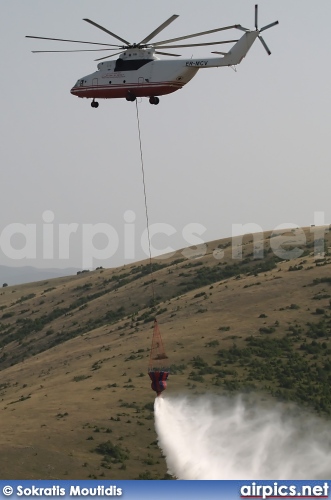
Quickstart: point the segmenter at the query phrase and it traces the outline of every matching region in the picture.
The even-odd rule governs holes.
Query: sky
[[[249,0],[168,1],[164,2],[117,2],[110,0],[12,0],[3,3],[0,17],[1,97],[1,150],[0,264],[13,266],[32,265],[36,267],[113,267],[146,258],[146,221],[135,104],[122,99],[101,101],[98,109],[91,108],[89,100],[71,96],[70,89],[79,78],[96,70],[95,54],[88,52],[61,54],[32,54],[32,50],[74,49],[74,44],[27,39],[26,35],[115,43],[112,37],[81,20],[88,17],[131,42],[138,42],[174,13],[181,16],[156,37],[155,41],[239,23],[248,28],[254,28],[254,2]],[[258,40],[237,69],[217,68],[202,70],[181,90],[160,98],[159,106],[151,106],[146,98],[138,101],[149,218],[153,255],[185,247],[198,241],[211,241],[251,229],[272,230],[283,224],[306,226],[316,223],[331,223],[329,178],[330,156],[329,140],[330,102],[329,28],[331,5],[328,0],[319,0],[318,6],[309,0],[261,0],[259,4],[259,27],[279,19],[280,24],[262,34],[273,54],[269,57]],[[183,57],[209,57],[212,47],[180,49]],[[201,42],[240,38],[242,31],[232,31],[200,38]],[[64,245],[63,232],[72,223],[72,233]]]

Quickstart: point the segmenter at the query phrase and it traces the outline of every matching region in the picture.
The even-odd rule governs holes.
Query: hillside
[[[3,477],[27,479],[83,479],[99,477],[107,479],[163,478],[166,473],[166,465],[157,444],[153,420],[154,394],[151,390],[147,370],[154,316],[157,316],[171,368],[167,394],[217,392],[253,392],[275,400],[294,401],[308,410],[329,418],[331,411],[330,383],[331,379],[331,257],[327,254],[331,243],[331,231],[325,232],[325,242],[315,241],[312,228],[305,228],[305,243],[295,230],[275,234],[267,233],[259,235],[259,245],[253,246],[253,235],[245,236],[242,248],[233,249],[231,238],[208,243],[206,252],[199,248],[178,252],[171,257],[153,260],[153,276],[148,260],[114,269],[101,269],[72,276],[2,288],[0,292],[1,448],[0,464]],[[152,299],[152,279],[155,290],[155,304]]]

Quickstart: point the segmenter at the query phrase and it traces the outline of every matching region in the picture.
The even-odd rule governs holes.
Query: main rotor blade
[[[260,32],[264,32],[263,31],[268,29],[274,26],[279,24],[279,21],[276,21],[270,24],[265,26],[259,30]]]
[[[141,41],[138,45],[143,44],[148,42],[164,29],[171,23],[180,16],[176,15],[172,15],[170,18],[163,23],[151,33]]]
[[[258,5],[255,5],[255,27],[257,31],[258,29]]]
[[[121,41],[127,45],[131,45],[129,44],[131,43],[126,40],[111,32],[105,28],[100,25],[89,19],[84,18],[83,20],[100,29],[108,34]]]
[[[172,45],[165,45],[161,47],[163,48],[178,48],[191,47],[206,46],[222,44],[237,42],[239,40],[230,40],[226,41],[214,42],[204,43],[190,44]]]
[[[55,53],[72,52],[84,52],[97,51],[101,51],[118,50],[116,49],[82,49],[80,50],[44,50],[30,51],[33,53]]]
[[[109,57],[113,57],[117,55],[121,54],[126,51],[124,49],[123,51],[115,53],[116,54],[110,54],[107,56],[100,58],[94,60],[97,61],[98,61],[109,58]]]
[[[212,51],[211,53],[215,54],[219,54],[225,56],[229,53],[227,53],[218,51]]]
[[[34,36],[26,36],[26,38],[30,38],[46,40],[58,41],[71,42],[77,43],[92,44],[106,46],[116,47],[120,47],[122,46],[116,45],[103,43],[93,42],[83,41],[73,40],[63,39],[53,38]]]
[[[258,36],[259,39],[264,47],[268,54],[269,55],[271,55],[271,52],[264,40],[261,36]]]
[[[236,25],[235,28],[245,32],[249,32],[250,30],[245,28],[240,25]]]
[[[165,55],[173,56],[178,57],[182,56],[179,54],[167,53],[165,52],[155,51],[156,54]]]
[[[174,42],[186,39],[204,35],[213,33],[238,27],[238,25],[233,25],[231,26],[225,27],[206,31],[192,34],[175,38],[170,39],[157,42],[151,44],[155,47],[165,44]]]

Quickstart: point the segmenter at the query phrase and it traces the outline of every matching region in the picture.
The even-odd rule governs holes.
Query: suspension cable
[[[137,99],[135,100],[136,106],[137,123],[138,129],[138,133],[140,148],[141,167],[144,193],[145,207],[146,220],[148,240],[149,252],[151,275],[152,294],[153,300],[153,307],[155,304],[155,292],[154,287],[153,270],[151,250],[151,243],[149,227],[149,221],[146,190],[145,177],[143,157],[140,125]]]

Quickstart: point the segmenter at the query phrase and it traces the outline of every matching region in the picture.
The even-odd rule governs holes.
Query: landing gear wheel
[[[134,95],[129,91],[127,93],[126,100],[130,102],[134,102],[136,100],[136,96]]]
[[[159,104],[159,98],[155,96],[151,96],[149,100],[150,104],[154,104],[155,105]]]
[[[98,108],[99,104],[99,103],[93,100],[91,103],[91,107],[96,108]]]

